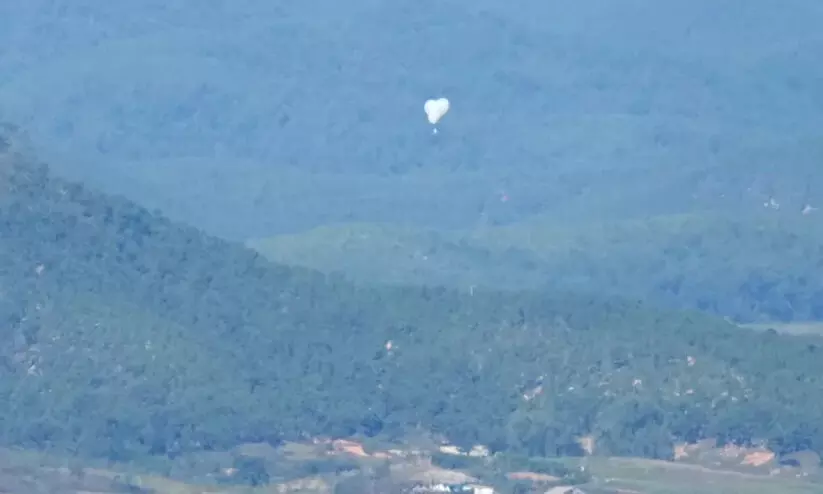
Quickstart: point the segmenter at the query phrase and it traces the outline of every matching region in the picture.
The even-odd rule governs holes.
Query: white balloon
[[[445,98],[440,98],[438,99],[430,99],[425,102],[424,106],[424,110],[430,123],[434,125],[449,111],[450,105],[449,100]]]

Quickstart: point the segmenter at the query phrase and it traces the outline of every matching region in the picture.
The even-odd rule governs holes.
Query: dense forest
[[[629,298],[572,295],[562,290],[498,291],[481,288],[472,293],[435,286],[360,286],[333,275],[271,263],[252,250],[171,221],[122,198],[105,195],[57,177],[33,157],[18,129],[4,127],[0,163],[0,312],[5,337],[0,341],[0,443],[120,460],[145,461],[153,456],[229,447],[242,441],[280,441],[321,435],[344,436],[355,434],[399,438],[413,430],[438,431],[459,445],[486,444],[495,451],[541,456],[582,454],[576,438],[592,434],[599,454],[671,457],[673,442],[710,437],[737,444],[765,440],[780,453],[806,449],[823,452],[823,395],[820,339],[744,331],[720,319],[698,312],[662,310]]]
[[[751,213],[706,212],[702,214],[662,215],[643,219],[562,224],[549,217],[533,219],[506,226],[486,226],[464,231],[440,231],[380,224],[354,224],[332,225],[293,235],[282,235],[250,241],[250,245],[275,261],[339,273],[362,282],[447,285],[465,291],[474,286],[511,290],[548,287],[582,293],[632,296],[660,306],[701,310],[741,322],[764,321],[811,321],[823,319],[823,247],[823,223],[816,210],[807,215],[795,210],[779,211],[763,207]]]
[[[805,199],[822,206],[820,116],[823,111],[822,4],[808,0],[694,0],[674,6],[640,0],[569,2],[557,0],[523,0],[516,5],[494,0],[424,0],[399,4],[364,0],[289,3],[252,0],[148,0],[138,3],[48,0],[0,4],[0,116],[25,126],[56,172],[125,196],[227,239],[258,238],[343,221],[405,223],[431,228],[464,228],[485,218],[500,225],[541,213],[570,221],[620,219],[715,209],[729,212],[757,208],[773,194],[784,207],[802,208]],[[434,137],[421,109],[426,98],[448,96],[454,105]],[[502,209],[496,198],[501,189],[513,199]]]

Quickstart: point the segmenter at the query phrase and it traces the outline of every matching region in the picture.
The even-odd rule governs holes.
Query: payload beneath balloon
[[[443,116],[449,111],[450,103],[447,98],[440,98],[438,99],[430,99],[425,102],[424,106],[424,110],[427,116],[429,123],[433,125],[436,125]],[[437,133],[437,130],[435,126],[433,133]]]

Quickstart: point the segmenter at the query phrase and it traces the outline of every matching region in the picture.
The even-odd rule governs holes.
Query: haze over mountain
[[[24,5],[0,5],[0,113],[29,130],[45,158],[55,158],[56,171],[126,195],[219,234],[235,238],[261,237],[339,221],[391,221],[434,227],[467,227],[485,218],[502,223],[544,212],[560,220],[603,219],[711,209],[748,210],[774,194],[798,209],[808,200],[819,200],[823,71],[816,57],[823,49],[823,6],[807,0],[702,0],[678,3],[525,1],[515,6],[495,1],[345,2],[151,1],[133,5],[79,1],[32,0]],[[421,109],[426,98],[443,94],[454,102],[438,136],[433,139]],[[513,199],[506,210],[495,211],[496,193],[504,188]]]

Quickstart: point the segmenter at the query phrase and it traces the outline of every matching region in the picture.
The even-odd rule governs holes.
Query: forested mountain
[[[823,238],[823,223],[817,210],[805,215],[795,209],[777,210],[761,206],[753,211],[659,216],[632,220],[570,223],[557,222],[553,217],[536,218],[506,226],[488,226],[462,231],[442,231],[378,224],[346,224],[321,227],[304,233],[252,240],[248,243],[273,260],[343,274],[357,281],[410,284],[442,284],[466,291],[473,286],[514,289],[549,287],[584,293],[626,295],[664,306],[702,310],[743,322],[760,320],[783,321],[821,320],[823,312]]]
[[[412,430],[437,431],[461,445],[487,443],[492,449],[540,455],[578,454],[578,436],[592,434],[599,453],[669,457],[674,441],[713,437],[740,443],[764,439],[780,452],[807,448],[823,452],[820,340],[744,332],[721,320],[693,312],[664,312],[635,301],[568,296],[557,292],[502,292],[478,290],[472,295],[438,287],[363,287],[312,271],[272,264],[252,251],[173,222],[124,200],[57,178],[30,157],[16,131],[5,128],[0,161],[0,315],[4,336],[0,342],[0,443],[33,446],[119,460],[143,461],[153,455],[174,455],[185,451],[219,448],[250,440],[278,441],[320,435],[345,436],[357,433],[400,437]]]
[[[822,203],[820,116],[823,111],[823,69],[817,61],[822,49],[823,4],[808,0],[694,0],[677,4],[602,0],[572,3],[558,0],[524,0],[516,4],[490,0],[427,0],[389,3],[372,0],[320,0],[292,3],[251,0],[174,0],[107,3],[85,0],[29,0],[0,4],[0,114],[27,127],[45,158],[54,158],[55,171],[118,192],[222,236],[243,239],[301,230],[336,221],[387,221],[445,228],[472,226],[484,213],[502,224],[543,212],[562,219],[607,219],[757,206],[774,193],[785,204],[802,201],[809,182],[812,203]],[[451,98],[453,107],[435,138],[423,116],[423,101],[441,95]],[[506,210],[492,211],[500,188],[513,197]]]

